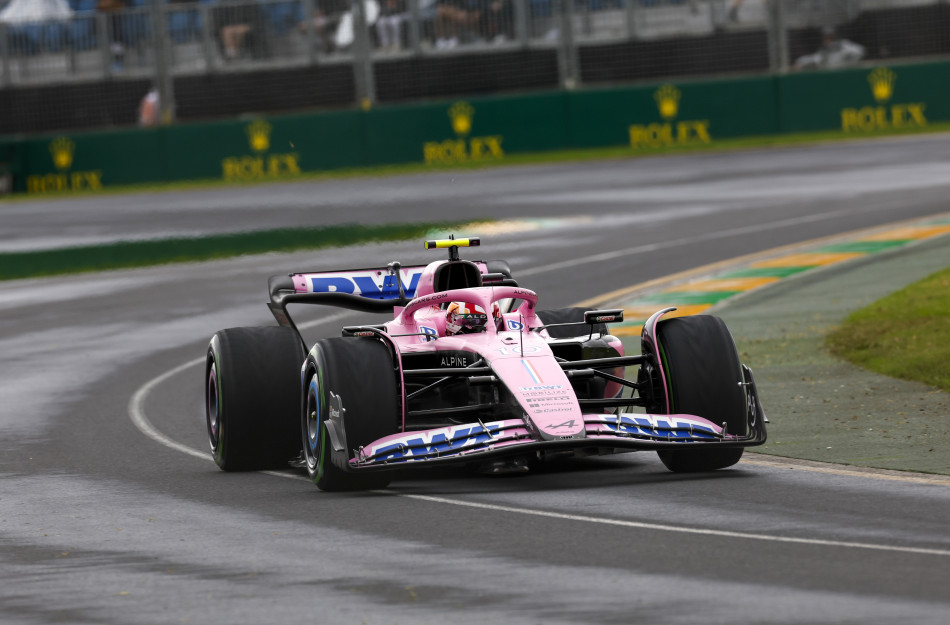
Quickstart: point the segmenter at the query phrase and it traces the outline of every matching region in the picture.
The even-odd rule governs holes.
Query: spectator
[[[730,21],[737,22],[739,21],[739,12],[745,0],[732,0],[728,13]],[[763,0],[763,3],[767,3],[769,0]]]
[[[138,113],[138,117],[139,125],[143,127],[150,127],[158,125],[161,118],[159,96],[157,88],[153,87],[141,100]]]
[[[404,0],[382,0],[380,13],[375,25],[380,48],[386,51],[399,51],[402,47],[402,25],[406,16],[406,8]]]
[[[855,64],[865,56],[865,48],[859,44],[847,40],[837,38],[834,28],[826,27],[823,31],[822,46],[815,53],[802,56],[795,61],[795,69],[837,68]]]
[[[102,12],[107,14],[110,27],[109,31],[112,38],[109,48],[112,56],[112,71],[120,71],[123,69],[126,50],[126,40],[123,16],[122,18],[121,11],[126,8],[126,0],[99,0],[96,7],[98,11]]]
[[[439,0],[436,13],[435,29],[436,33],[436,49],[442,49],[453,48],[459,44],[460,38],[469,35],[475,28],[481,16],[481,8],[482,4],[480,0]]]
[[[219,35],[223,54],[227,60],[235,60],[249,49],[253,54],[260,51],[261,38],[259,30],[263,21],[259,6],[256,2],[245,2],[222,3],[215,8],[215,22]]]
[[[328,33],[331,22],[322,6],[318,5],[314,7],[314,12],[312,20],[313,34],[316,39],[318,48],[324,52],[329,52],[331,48]],[[299,31],[306,33],[309,26],[306,20],[299,23]]]
[[[514,18],[513,7],[511,0],[489,0],[485,8],[482,31],[484,38],[488,41],[499,43],[509,39],[513,38],[513,22]]]

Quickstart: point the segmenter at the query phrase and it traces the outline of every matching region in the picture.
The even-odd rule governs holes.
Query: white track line
[[[184,363],[150,380],[136,391],[131,398],[128,405],[128,414],[134,425],[146,436],[165,446],[188,455],[207,460],[212,459],[209,452],[201,452],[171,439],[155,428],[148,419],[145,412],[144,405],[146,398],[153,389],[168,379],[189,368],[203,365],[206,361],[206,357],[200,357]],[[307,329],[347,317],[351,312],[340,312],[317,320],[304,323],[297,327]]]
[[[153,389],[168,379],[189,368],[204,364],[206,359],[201,357],[182,364],[150,380],[135,392],[129,402],[128,411],[130,418],[135,426],[146,436],[167,447],[192,456],[206,460],[211,459],[210,452],[201,452],[171,439],[160,432],[153,426],[146,416],[144,406],[146,398]]]
[[[868,543],[789,537],[642,522],[563,513],[550,511],[460,500],[434,496],[403,493],[391,490],[379,490],[375,493],[433,503],[560,520],[637,529],[759,541],[857,549],[950,557],[950,550],[899,546]],[[204,364],[204,357],[185,363],[154,378],[138,390],[130,402],[129,411],[133,422],[144,434],[163,445],[180,452],[205,460],[211,460],[211,454],[193,449],[168,438],[156,430],[147,419],[143,407],[145,398],[151,390],[171,377],[189,368]],[[275,477],[309,481],[306,477],[286,472],[264,471],[260,472]]]
[[[388,490],[376,492],[396,495],[407,498],[436,503],[533,516],[571,521],[668,532],[765,541],[772,542],[851,548],[941,556],[946,557],[950,556],[950,550],[925,548],[905,547],[867,543],[801,538],[676,526],[571,514],[499,505],[457,500],[425,495],[404,494]]]

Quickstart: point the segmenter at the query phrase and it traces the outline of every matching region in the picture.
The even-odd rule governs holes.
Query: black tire
[[[309,477],[320,489],[326,491],[346,491],[384,488],[392,478],[390,472],[353,473],[346,468],[355,450],[385,436],[398,432],[401,421],[401,399],[392,358],[388,348],[381,341],[364,338],[331,338],[317,341],[308,358],[304,381],[301,423],[304,455]],[[337,432],[343,439],[343,451],[333,450],[326,423],[330,416],[331,399],[343,405],[342,426]]]
[[[248,327],[223,330],[215,334],[209,345],[205,372],[206,424],[213,457],[218,466],[225,471],[244,471],[283,467],[300,452],[300,444],[298,423],[300,371],[306,355],[297,335],[292,329],[284,327]]]
[[[663,361],[662,365],[671,399],[670,414],[680,413],[697,415],[719,425],[726,422],[728,434],[747,435],[749,427],[743,375],[735,343],[724,322],[716,316],[698,315],[660,321],[656,331]],[[737,463],[743,454],[744,448],[705,448],[698,449],[666,450],[658,452],[660,459],[669,470],[676,472],[696,472],[711,471],[728,467]]]
[[[537,311],[538,318],[546,325],[579,322],[579,325],[549,328],[547,334],[552,338],[570,338],[589,335],[591,331],[589,325],[583,325],[585,313],[593,308],[564,308],[558,309]],[[593,325],[593,334],[607,334],[607,326],[603,322]]]

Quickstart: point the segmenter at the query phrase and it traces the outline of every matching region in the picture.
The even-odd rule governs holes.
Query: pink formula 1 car
[[[269,282],[271,307],[278,327],[232,328],[215,333],[208,350],[206,371],[207,427],[214,459],[224,471],[280,467],[295,459],[322,490],[347,490],[383,487],[396,469],[463,463],[491,472],[521,472],[550,455],[585,455],[653,449],[672,471],[712,471],[738,463],[744,448],[766,442],[766,421],[749,368],[741,364],[731,335],[719,317],[702,316],[662,319],[671,309],[658,311],[645,323],[641,336],[642,355],[625,355],[621,341],[607,332],[606,324],[622,321],[623,310],[537,310],[538,294],[517,285],[506,262],[460,260],[458,248],[479,245],[478,238],[426,241],[427,249],[449,249],[449,259],[406,268],[395,262],[383,268],[273,276]],[[395,315],[382,325],[343,327],[343,337],[318,340],[309,351],[286,309],[289,303],[327,304]]]

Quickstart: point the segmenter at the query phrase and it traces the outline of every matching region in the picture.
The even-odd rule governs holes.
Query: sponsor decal
[[[449,107],[448,114],[455,138],[442,141],[431,141],[423,144],[424,163],[429,164],[454,164],[473,161],[499,160],[506,156],[502,147],[503,137],[499,135],[485,136],[469,136],[473,129],[475,110],[470,103],[459,101]]]
[[[665,416],[622,414],[619,425],[614,418],[609,417],[601,423],[612,431],[624,434],[634,434],[675,439],[694,439],[699,438],[714,439],[716,431],[709,426],[692,420],[679,418],[675,420]]]
[[[524,325],[521,322],[512,320],[506,320],[507,329],[511,331],[521,331],[524,329]]]
[[[841,111],[842,130],[846,132],[869,132],[885,129],[904,129],[923,128],[929,124],[925,115],[926,103],[889,103],[894,95],[897,82],[897,72],[885,67],[878,67],[867,76],[871,92],[876,104],[857,108],[846,108]]]
[[[58,172],[39,175],[31,175],[26,178],[26,192],[39,194],[68,191],[94,190],[103,189],[103,172],[100,170],[72,171],[75,151],[75,144],[69,137],[62,136],[54,138],[49,145],[49,149],[53,165]]]
[[[425,326],[419,326],[420,333],[426,334],[425,341],[431,341],[436,339],[438,335],[436,329],[431,327]]]
[[[535,402],[557,402],[570,401],[573,397],[566,395],[557,395],[555,396],[533,396],[528,398],[528,401]]]
[[[374,299],[399,299],[399,287],[395,276],[384,271],[371,270],[360,272],[313,274],[307,277],[311,291],[316,293],[325,292],[346,293]],[[402,279],[405,296],[409,298],[413,297],[423,270],[419,269],[412,272],[403,271]]]
[[[537,346],[528,346],[523,348],[518,345],[514,345],[494,349],[495,352],[501,355],[521,355],[540,352],[541,348]]]
[[[520,386],[519,390],[524,392],[539,391],[559,391],[564,388],[562,384],[552,384],[550,385],[524,386]]]
[[[657,148],[678,145],[694,145],[709,144],[712,140],[709,120],[677,120],[682,92],[672,84],[664,84],[653,94],[662,121],[645,124],[635,124],[628,127],[631,148]]]
[[[409,461],[433,454],[442,455],[456,451],[467,446],[491,442],[491,432],[499,430],[501,426],[501,422],[487,424],[484,429],[480,426],[465,426],[414,433],[388,442],[382,446],[372,449],[370,453],[376,456],[373,462],[400,460]]]
[[[463,356],[442,356],[440,360],[440,366],[445,367],[467,367],[469,364],[468,358]]]
[[[538,372],[534,366],[531,362],[525,359],[521,359],[521,363],[528,374],[536,384],[543,384],[543,380]]]
[[[222,179],[230,181],[242,181],[259,180],[300,175],[301,171],[299,163],[300,157],[298,153],[270,153],[271,144],[270,137],[272,128],[270,124],[262,119],[254,121],[244,128],[252,154],[227,157],[221,161]]]
[[[449,297],[446,293],[436,293],[419,298],[414,300],[414,304],[426,305],[427,304],[436,304],[448,301]],[[415,277],[412,286],[413,290],[411,291],[414,293],[419,280]]]

